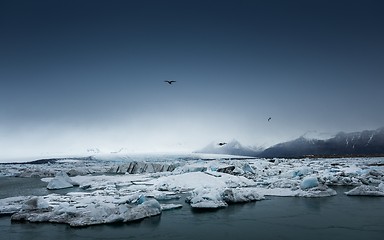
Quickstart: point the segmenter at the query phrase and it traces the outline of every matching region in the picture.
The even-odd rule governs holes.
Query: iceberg
[[[69,188],[73,187],[75,185],[73,185],[61,178],[55,178],[51,180],[47,186],[47,189],[52,190],[60,189]]]
[[[56,189],[60,189],[69,188],[75,186],[79,186],[79,184],[71,179],[65,172],[61,171],[62,172],[57,173],[55,177],[51,180],[47,186],[47,189],[52,190]]]
[[[307,167],[299,167],[293,170],[289,171],[288,171],[284,174],[283,175],[287,177],[294,178],[299,178],[313,173],[313,170],[311,168]]]
[[[227,207],[229,205],[222,199],[221,192],[219,189],[202,188],[199,188],[194,190],[191,194],[191,195],[186,201],[190,204],[192,208],[209,209],[214,209]]]
[[[94,198],[91,199],[83,198],[82,203],[77,206],[70,202],[66,202],[56,205],[48,205],[47,202],[39,198],[32,198],[25,203],[21,211],[14,213],[11,217],[12,221],[46,222],[57,223],[66,223],[73,227],[80,227],[92,225],[120,222],[127,222],[134,221],[161,214],[162,210],[161,206],[157,200],[153,199],[146,200],[139,204],[116,204],[109,202],[106,198],[98,201]]]
[[[166,211],[176,209],[178,209],[184,207],[180,204],[159,204],[161,205],[161,209],[162,211]]]
[[[187,192],[194,189],[202,187],[212,189],[231,187],[246,187],[255,186],[255,182],[253,180],[246,178],[242,176],[235,176],[228,174],[224,173],[220,173],[220,177],[202,172],[188,172],[175,175],[161,177],[147,182],[154,185],[155,189],[163,191]]]
[[[18,196],[16,197],[12,197],[1,199],[0,200],[0,216],[3,215],[11,215],[15,213],[20,211],[22,209],[22,205],[29,199],[32,197],[26,196]]]
[[[22,196],[0,199],[0,215],[11,215],[12,221],[49,222],[64,223],[74,227],[132,221],[161,214],[164,210],[177,209],[186,205],[180,203],[181,196],[188,195],[186,200],[192,209],[215,209],[224,208],[231,204],[262,200],[267,196],[302,197],[328,197],[336,195],[336,191],[328,187],[335,185],[355,186],[351,191],[345,193],[350,196],[384,196],[384,165],[373,159],[277,159],[273,160],[263,159],[231,160],[216,159],[202,160],[191,159],[183,160],[176,158],[168,162],[160,162],[157,157],[155,161],[141,162],[136,161],[126,162],[121,160],[107,161],[100,161],[93,159],[74,161],[60,161],[38,164],[14,164],[0,165],[0,176],[45,176],[41,180],[47,183],[47,189],[59,189],[79,185],[82,190],[78,192],[74,189],[65,195],[51,194],[44,196]],[[70,171],[71,177],[67,176]]]
[[[23,204],[21,209],[24,210],[36,210],[45,209],[49,209],[49,203],[41,197],[32,197]]]
[[[378,185],[378,190],[382,192],[384,192],[384,183],[383,182]]]
[[[300,187],[303,191],[304,190],[312,188],[317,187],[319,184],[317,177],[313,176],[307,176],[309,177],[305,177],[302,181],[300,185]]]
[[[316,198],[321,197],[329,197],[337,195],[337,193],[334,189],[328,188],[329,187],[323,185],[319,185],[319,186],[311,188],[305,191],[302,191],[297,194],[297,196],[304,197]]]
[[[190,203],[191,207],[194,208],[209,209],[224,208],[228,206],[228,204],[249,202],[253,201],[264,200],[264,196],[258,193],[256,188],[228,188],[222,189],[214,188],[216,189],[204,188],[199,188],[194,190],[189,198],[187,198],[187,202]]]
[[[263,200],[265,199],[263,195],[259,193],[258,193],[256,188],[237,188],[231,189],[233,188],[228,188],[223,191],[222,196],[224,201],[228,203],[241,203],[254,201]]]
[[[383,185],[382,187],[382,185],[378,187],[367,185],[362,185],[357,187],[347,192],[345,192],[346,195],[351,196],[377,196],[384,197]]]

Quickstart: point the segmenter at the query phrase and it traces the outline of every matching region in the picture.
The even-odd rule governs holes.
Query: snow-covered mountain
[[[341,132],[330,138],[326,139],[314,139],[302,136],[294,140],[277,144],[264,150],[258,148],[246,147],[240,144],[237,140],[233,140],[224,145],[221,146],[216,143],[212,143],[200,150],[196,151],[196,153],[202,153],[221,154],[273,158],[290,158],[313,157],[342,157],[373,156],[384,156],[384,127],[374,130],[367,130],[359,132],[346,133]]]
[[[258,156],[261,152],[262,150],[258,148],[247,147],[242,145],[237,140],[233,140],[221,146],[217,143],[212,142],[208,145],[202,149],[194,152],[199,153],[220,154],[232,155],[245,156]]]
[[[292,141],[281,143],[273,146],[263,151],[259,156],[262,157],[280,157],[287,158],[294,157],[317,156],[321,157],[344,156],[378,156],[384,155],[384,128],[380,128],[376,130],[367,130],[360,132],[347,133],[341,132],[334,137],[325,140],[309,139],[301,137]]]

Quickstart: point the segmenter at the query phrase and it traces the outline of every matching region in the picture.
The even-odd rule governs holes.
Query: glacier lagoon
[[[342,193],[351,188],[337,187],[338,195],[326,198],[270,197],[266,200],[250,203],[231,205],[225,209],[203,212],[194,211],[181,198],[178,202],[183,204],[183,208],[164,212],[159,216],[145,219],[139,222],[124,224],[113,224],[92,226],[84,228],[72,228],[63,224],[39,223],[11,223],[8,217],[0,217],[0,230],[2,234],[2,239],[29,239],[33,240],[44,239],[105,239],[235,239],[240,237],[244,239],[339,239],[381,239],[384,234],[384,198],[366,197],[348,197]]]
[[[6,239],[53,239],[166,239],[227,239],[239,237],[245,238],[284,239],[381,239],[384,234],[384,197],[348,196],[344,193],[365,182],[365,186],[378,186],[382,181],[382,159],[345,159],[312,161],[314,160],[278,160],[274,162],[255,159],[232,162],[228,160],[189,160],[187,164],[178,165],[178,174],[157,174],[155,180],[161,182],[163,188],[166,182],[167,191],[188,188],[186,191],[174,191],[181,197],[168,200],[159,200],[162,204],[180,204],[182,208],[164,211],[159,215],[128,223],[118,223],[90,226],[83,228],[73,228],[65,224],[49,223],[20,223],[11,222],[8,216],[0,217],[0,230]],[[72,192],[105,191],[109,186],[102,186],[105,179],[122,188],[126,178],[135,177],[135,181],[142,180],[149,182],[154,180],[136,178],[145,174],[111,174],[111,163],[96,163],[98,169],[103,168],[110,172],[99,183],[96,177],[99,173],[87,176],[71,177],[85,184],[89,184],[83,179],[90,178],[95,184],[95,190],[84,190],[78,187],[55,190],[46,190],[47,183],[52,178],[41,179],[35,175],[43,168],[42,175],[46,175],[47,166],[7,166],[2,168],[2,173],[9,176],[0,178],[0,199],[24,195],[35,195],[46,196],[53,193],[64,196]],[[211,185],[206,184],[205,189],[220,186],[221,182],[213,183],[217,179],[229,179],[232,184],[237,181],[247,185],[238,188],[254,189],[264,196],[264,200],[246,203],[230,204],[224,209],[205,209],[193,208],[185,201],[196,188],[200,183],[195,177],[210,177]],[[310,191],[300,189],[300,185],[313,184],[314,175],[322,183],[330,183],[337,193],[327,197],[307,195]],[[217,170],[221,167],[228,170],[228,165],[243,166],[235,175],[251,178],[256,184],[251,186],[244,179],[232,178]],[[21,167],[25,171],[35,167],[34,178],[16,178],[11,175],[18,175]],[[51,170],[58,166],[62,169],[73,166],[73,162],[64,160],[65,164],[49,164]],[[254,170],[250,177],[244,171],[249,167]],[[187,176],[188,186],[179,176]],[[80,167],[84,163],[75,163]],[[376,194],[381,189],[376,187]],[[86,168],[91,168],[87,162]]]

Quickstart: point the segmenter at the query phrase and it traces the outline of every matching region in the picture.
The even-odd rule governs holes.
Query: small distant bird
[[[169,83],[167,84],[173,85],[171,84],[177,81],[172,80],[165,80],[164,82]]]
[[[268,123],[271,119],[271,118],[270,116],[268,119]]]
[[[222,146],[228,143],[222,142],[218,143],[219,146]]]

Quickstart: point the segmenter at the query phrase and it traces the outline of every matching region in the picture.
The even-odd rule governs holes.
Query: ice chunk
[[[258,193],[255,188],[235,188],[237,189],[228,188],[227,190],[226,188],[222,194],[223,200],[228,203],[237,203],[254,201],[259,200],[263,200],[264,196]]]
[[[13,197],[2,199],[0,199],[0,216],[3,215],[9,215],[17,212],[21,210],[22,206],[30,197],[28,196],[21,196],[17,197]]]
[[[78,186],[79,184],[71,179],[65,172],[61,171],[62,172],[57,173],[55,177],[49,183],[47,187],[48,190],[58,189],[69,188],[74,186]]]
[[[175,192],[163,191],[152,190],[151,192],[146,194],[146,197],[150,197],[154,198],[159,201],[159,200],[162,201],[167,200],[180,199],[181,197],[181,196],[176,194]]]
[[[180,204],[161,204],[161,208],[163,212],[164,211],[176,209],[182,208],[182,205]]]
[[[283,179],[277,178],[271,178],[265,183],[271,183],[267,186],[270,188],[285,188],[298,189],[298,185],[300,184],[300,181],[298,180],[282,178]]]
[[[65,214],[74,215],[78,212],[76,207],[66,202],[62,203],[61,203],[55,208],[54,213],[57,215]]]
[[[32,210],[45,209],[49,208],[49,203],[46,201],[41,197],[32,197],[23,204],[22,207],[23,210]]]
[[[41,198],[32,198],[30,202],[23,207],[23,211],[13,214],[11,218],[12,221],[48,222],[61,223],[66,223],[73,227],[77,227],[116,222],[124,222],[133,221],[161,214],[161,206],[156,200],[152,199],[144,201],[142,204],[115,204],[108,202],[108,198],[91,197],[82,201],[81,206],[76,207],[70,203],[62,203],[55,207],[44,208],[48,205]]]
[[[294,190],[287,188],[257,188],[257,192],[265,196],[275,196],[286,197],[290,197],[299,196],[300,193],[303,192],[302,190],[298,189]]]
[[[74,186],[63,179],[61,178],[55,178],[51,180],[47,186],[47,189],[52,190],[59,189],[70,188]]]
[[[228,204],[222,199],[221,192],[219,189],[207,188],[197,188],[191,193],[191,197],[187,199],[187,200],[190,204],[192,208],[209,209],[223,208],[228,206]]]
[[[384,193],[384,183],[383,182],[378,185],[378,190]]]
[[[246,173],[250,173],[254,174],[256,173],[254,169],[247,163],[246,162],[243,166],[242,170]]]
[[[345,192],[346,195],[351,196],[384,196],[384,192],[382,190],[381,192],[382,186],[378,187],[366,185],[362,185],[357,187],[347,192]]]
[[[320,184],[319,183],[317,177],[311,176],[307,176],[309,177],[305,177],[302,181],[300,185],[300,187],[303,191],[304,190],[316,187]]]
[[[324,185],[319,185],[319,186],[311,188],[305,191],[299,192],[297,196],[308,197],[314,198],[321,197],[328,197],[337,195],[337,192],[334,190]]]
[[[247,187],[254,186],[255,182],[242,176],[235,176],[228,174],[224,173],[220,173],[221,177],[217,177],[207,174],[203,172],[190,172],[176,175],[161,177],[157,179],[147,182],[154,184],[155,187],[160,190],[181,191],[191,190],[202,187],[213,188],[219,188],[223,189],[227,187]]]
[[[189,163],[178,167],[173,171],[176,173],[180,173],[197,172],[202,172],[207,171],[208,168],[205,163],[198,161],[200,162],[194,163]]]
[[[302,177],[313,173],[313,170],[311,168],[307,167],[299,167],[295,169],[287,172],[288,173],[283,174],[283,176],[291,178],[295,178],[299,177],[300,178]]]
[[[359,167],[358,167],[354,164],[352,164],[352,165],[341,168],[341,170],[344,174],[348,176],[352,176],[361,175],[365,173],[365,171],[364,171]]]
[[[144,195],[139,195],[141,196],[137,199],[137,203],[140,204],[144,203],[147,199],[146,198]]]
[[[191,197],[187,200],[193,208],[220,208],[227,207],[231,203],[237,203],[255,201],[264,199],[263,195],[259,194],[256,188],[225,188],[221,189],[217,188],[197,188],[191,193]]]
[[[79,186],[79,184],[75,181],[70,178],[66,172],[62,171],[60,172],[58,172],[55,176],[55,177],[59,177],[63,179],[69,183],[75,186]]]
[[[124,222],[133,221],[141,219],[148,217],[157,215],[161,214],[161,206],[157,200],[153,199],[148,199],[150,200],[147,200],[141,204],[140,204],[135,207],[131,208],[127,211],[122,214],[124,217]]]

